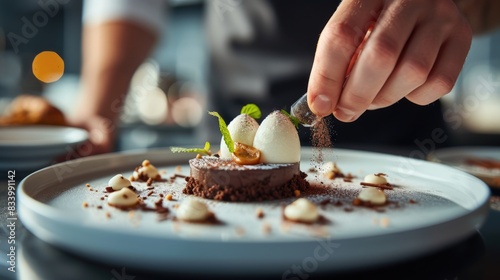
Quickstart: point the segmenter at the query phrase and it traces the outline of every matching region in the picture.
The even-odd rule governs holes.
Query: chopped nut
[[[197,154],[196,157],[196,159],[201,159],[202,157],[202,155],[201,154]]]
[[[131,182],[136,180],[135,179],[133,176],[132,176],[130,176],[129,179]]]
[[[329,171],[325,173],[324,176],[328,179],[332,180],[336,178],[336,173],[332,171]]]
[[[150,161],[149,160],[145,160],[142,162],[142,166],[146,166],[150,165]]]
[[[236,234],[240,236],[243,236],[245,233],[245,229],[241,227],[236,227],[235,230]]]
[[[300,197],[301,193],[300,190],[294,190],[294,194],[296,197]]]
[[[109,218],[107,219],[111,218],[111,214],[108,212],[105,213],[106,218]]]
[[[259,163],[260,162],[261,154],[260,150],[256,149],[255,147],[244,144],[243,143],[235,142],[235,146],[234,151],[232,155],[233,160],[238,164],[243,165],[254,165]]]
[[[87,188],[91,186],[90,185],[88,182],[86,185]]]
[[[175,171],[179,173],[181,172],[182,168],[181,166],[176,166]]]
[[[267,235],[271,233],[272,232],[272,228],[270,224],[266,223],[264,223],[262,227],[262,230],[265,235]]]
[[[264,213],[262,209],[263,208],[257,208],[256,213],[257,218],[258,218],[260,219],[264,217]]]
[[[87,202],[83,202],[82,206],[85,208],[87,208],[89,206]]]
[[[150,177],[147,181],[146,185],[149,186],[151,186],[153,182],[153,179],[151,178]]]
[[[362,203],[361,199],[357,198],[356,198],[352,201],[352,205],[357,206],[361,205]]]
[[[88,191],[94,191],[92,187],[87,188],[90,190]]]
[[[135,211],[129,211],[128,213],[128,217],[131,219],[135,217]]]
[[[386,217],[384,217],[380,219],[379,224],[382,228],[385,228],[389,226],[390,222],[388,218]]]
[[[173,195],[170,193],[168,193],[165,198],[166,200],[171,201],[173,199]]]

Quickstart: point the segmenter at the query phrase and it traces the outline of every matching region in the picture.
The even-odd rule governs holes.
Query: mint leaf
[[[218,118],[219,124],[219,128],[222,135],[225,143],[228,148],[228,149],[232,154],[234,151],[234,143],[232,139],[229,131],[225,122],[221,116],[216,112],[209,112],[209,114]]]
[[[257,105],[253,104],[248,104],[244,106],[243,106],[241,110],[241,114],[246,114],[255,119],[260,119],[262,115],[261,112],[261,111]]]
[[[299,129],[299,124],[301,124],[300,120],[297,118],[288,113],[286,110],[282,109],[281,112],[286,115],[297,129]]]
[[[170,150],[174,153],[195,153],[202,154],[211,155],[210,148],[210,143],[208,142],[206,142],[204,148],[190,148],[174,147],[170,147]]]

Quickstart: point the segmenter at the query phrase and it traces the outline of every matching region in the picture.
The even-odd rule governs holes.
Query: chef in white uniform
[[[412,144],[413,139],[430,134],[432,128],[443,125],[437,100],[452,89],[468,52],[473,32],[478,33],[498,25],[496,11],[500,11],[500,2],[492,0],[406,0],[344,0],[340,4],[335,1],[277,0],[212,0],[205,2],[207,35],[210,48],[210,74],[212,105],[226,118],[233,117],[242,105],[251,102],[258,103],[266,114],[272,109],[287,108],[306,91],[312,111],[321,116],[333,115],[336,119],[336,140],[340,143],[363,139],[368,142],[401,145]],[[168,3],[163,0],[86,0],[84,8],[82,90],[81,99],[71,120],[73,124],[87,128],[91,133],[94,154],[111,151],[117,121],[130,80],[137,67],[147,58],[158,39],[164,24]],[[344,84],[347,73],[349,77]]]

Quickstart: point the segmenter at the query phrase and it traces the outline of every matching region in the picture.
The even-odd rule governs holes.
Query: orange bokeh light
[[[62,58],[55,52],[51,51],[43,51],[38,54],[34,59],[32,65],[32,70],[35,77],[39,80],[45,83],[51,83],[56,81],[60,79],[64,73],[64,62]]]

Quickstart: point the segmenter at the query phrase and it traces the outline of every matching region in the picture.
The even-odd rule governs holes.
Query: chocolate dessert
[[[309,183],[305,180],[306,174],[300,171],[300,161],[301,153],[300,142],[297,130],[292,120],[286,112],[280,111],[274,111],[265,118],[260,125],[255,120],[261,116],[260,110],[252,103],[243,107],[241,114],[234,118],[227,126],[221,116],[215,112],[209,112],[212,116],[216,116],[219,120],[219,127],[222,134],[219,153],[213,155],[210,150],[210,143],[206,143],[203,149],[191,149],[172,147],[172,152],[198,152],[197,156],[189,161],[190,167],[190,176],[185,179],[187,183],[183,193],[210,199],[228,201],[258,201],[280,199],[288,197],[297,197],[309,187]]]
[[[238,165],[234,161],[221,159],[213,156],[205,156],[199,159],[191,159],[189,162],[191,169],[190,176],[186,178],[187,184],[183,191],[186,194],[190,194],[210,199],[228,201],[258,201],[278,199],[296,196],[296,191],[304,191],[309,187],[309,183],[305,180],[306,174],[300,171],[299,167],[299,163],[277,164]]]

